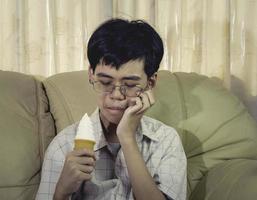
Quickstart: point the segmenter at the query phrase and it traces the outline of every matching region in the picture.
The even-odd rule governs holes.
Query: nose
[[[113,99],[120,100],[124,100],[125,99],[125,95],[123,95],[121,91],[121,87],[120,86],[116,86],[112,89],[114,90],[110,93],[111,98]]]

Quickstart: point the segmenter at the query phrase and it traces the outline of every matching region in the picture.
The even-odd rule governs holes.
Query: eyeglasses
[[[93,85],[94,90],[99,93],[111,93],[117,88],[115,87],[119,87],[119,89],[122,95],[129,97],[136,97],[140,95],[144,90],[144,89],[138,86],[134,86],[126,85],[115,86],[114,84],[107,83],[107,84],[100,81],[91,81],[93,82],[89,82]]]

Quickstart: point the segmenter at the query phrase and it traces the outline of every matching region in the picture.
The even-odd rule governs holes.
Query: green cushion
[[[201,182],[197,186],[193,192],[191,196],[191,200],[202,200],[206,199],[211,200],[240,200],[244,199],[251,200],[256,200],[257,194],[256,186],[257,184],[257,175],[256,171],[257,167],[257,160],[250,160],[234,159],[236,160],[231,160],[220,164],[208,172]]]
[[[157,101],[155,105],[147,114],[162,121],[167,124],[176,128],[180,134],[188,160],[188,193],[189,195],[208,170],[220,163],[231,159],[244,158],[257,159],[257,128],[256,123],[247,111],[245,107],[238,99],[222,86],[221,82],[216,79],[193,73],[172,73],[165,71],[159,71],[159,78],[155,92]]]
[[[40,179],[40,173],[41,165],[43,160],[44,152],[48,144],[55,134],[54,123],[48,108],[48,102],[44,92],[42,83],[41,83],[31,76],[13,72],[0,71],[0,145],[1,149],[0,154],[0,199],[33,199],[37,190]]]
[[[79,120],[85,112],[90,114],[94,111],[96,107],[95,94],[93,91],[91,86],[88,81],[87,75],[87,71],[79,71],[63,73],[57,74],[46,79],[43,82],[46,89],[47,95],[49,99],[51,112],[54,118],[57,132],[58,133],[66,127],[70,125]]]

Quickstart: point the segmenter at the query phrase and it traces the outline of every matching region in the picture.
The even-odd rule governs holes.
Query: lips
[[[125,108],[123,107],[106,107],[109,113],[114,115],[118,115],[122,114],[125,110]]]
[[[125,110],[125,108],[121,107],[107,107],[107,109],[116,110]]]

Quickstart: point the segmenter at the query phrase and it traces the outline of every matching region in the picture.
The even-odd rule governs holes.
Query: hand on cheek
[[[154,97],[152,91],[149,90],[145,92],[140,95],[140,96],[142,107],[138,112],[137,110],[137,114],[142,114],[146,112],[155,102]]]
[[[127,110],[129,111],[127,112],[135,113],[136,115],[143,114],[145,112],[155,103],[154,96],[151,90],[149,90],[139,95],[141,96],[137,97],[136,97],[129,99],[129,103],[128,104],[129,106]]]
[[[144,103],[142,101],[141,97],[132,97],[134,98],[130,98],[128,101],[128,105],[129,105],[124,114],[126,113],[131,114],[135,114],[141,110],[142,110],[143,106],[144,108]]]
[[[128,101],[128,107],[124,113],[122,119],[121,119],[117,128],[117,133],[118,137],[122,137],[126,135],[126,137],[130,137],[134,138],[136,130],[144,113],[154,104],[154,99],[153,95],[151,91],[147,91],[143,93],[138,97],[130,98]]]

